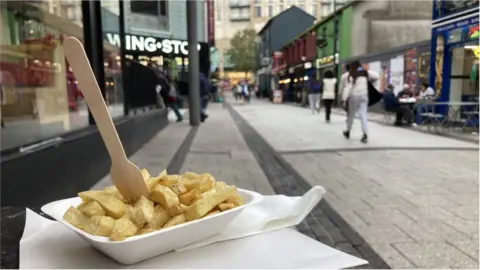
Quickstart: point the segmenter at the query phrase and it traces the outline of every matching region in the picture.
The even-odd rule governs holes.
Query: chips
[[[148,198],[142,196],[134,203],[128,204],[114,186],[100,190],[80,192],[78,196],[82,199],[82,203],[76,207],[70,207],[65,213],[63,217],[65,221],[82,230],[93,235],[108,237],[113,241],[121,241],[129,237],[136,235],[146,234],[226,211],[244,204],[244,200],[237,193],[235,186],[230,186],[223,182],[216,182],[213,176],[207,173],[199,174],[188,172],[181,175],[168,175],[165,169],[156,177],[152,177],[148,171],[143,168],[142,175],[150,193]]]

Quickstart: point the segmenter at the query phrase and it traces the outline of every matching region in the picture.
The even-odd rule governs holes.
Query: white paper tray
[[[63,216],[69,207],[73,206],[77,206],[81,203],[81,199],[77,197],[73,198],[56,201],[43,206],[41,210],[67,227],[75,232],[88,243],[111,258],[122,264],[133,264],[185,246],[220,233],[233,219],[239,215],[242,210],[259,202],[263,199],[262,195],[255,192],[239,189],[237,193],[245,199],[245,205],[214,215],[161,230],[152,233],[130,237],[123,241],[115,242],[106,237],[96,236],[87,233],[75,227],[63,220]]]

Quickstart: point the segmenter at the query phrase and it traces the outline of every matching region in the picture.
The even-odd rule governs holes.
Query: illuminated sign
[[[478,39],[480,36],[480,29],[479,25],[475,25],[477,26],[473,26],[469,27],[468,32],[468,39]]]
[[[149,37],[130,35],[125,35],[125,46],[127,51],[152,52],[152,53],[157,52],[168,54],[184,55],[188,55],[188,42],[179,40],[158,38],[154,37]],[[120,47],[120,38],[119,34],[111,33],[106,33],[107,41],[111,44],[115,46]],[[201,44],[197,44],[198,51],[202,50],[201,49]]]
[[[318,68],[325,65],[333,64],[334,62],[334,56],[332,55],[330,56],[329,56],[317,59],[316,62],[316,67]]]
[[[480,47],[476,47],[473,52],[474,52],[475,56],[478,58],[480,58]]]

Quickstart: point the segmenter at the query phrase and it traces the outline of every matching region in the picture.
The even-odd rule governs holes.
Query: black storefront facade
[[[154,89],[155,75],[150,69],[161,71],[169,74],[178,86],[178,90],[182,96],[188,96],[188,70],[189,65],[188,60],[188,41],[184,40],[171,39],[159,37],[124,34],[126,60],[125,81],[124,88],[125,86],[129,102],[131,107],[135,107],[148,106],[148,100],[155,99],[156,92],[144,93],[136,90],[146,88]],[[200,41],[197,45],[199,56],[200,72],[208,76],[210,63],[210,45]],[[104,39],[114,46],[119,46],[121,41],[118,33],[105,32]],[[143,67],[147,67],[150,70],[146,72]],[[143,98],[143,94],[148,95]]]
[[[2,147],[1,174],[2,183],[1,200],[2,206],[18,206],[35,207],[54,200],[75,196],[77,192],[88,189],[109,172],[110,166],[110,159],[92,117],[89,116],[85,125],[80,128],[58,133],[7,148]],[[184,41],[147,37],[135,37],[130,47],[124,46],[125,50],[110,62],[102,61],[110,51],[105,51],[105,46],[109,46],[109,42],[102,27],[103,12],[99,1],[82,1],[83,29],[79,28],[79,38],[83,43],[103,96],[107,99],[109,86],[123,84],[121,104],[124,108],[113,120],[128,156],[135,152],[168,124],[167,110],[158,107],[155,88],[141,85],[148,77],[153,78],[153,68],[146,67],[138,57],[142,55],[153,57],[180,57],[187,60],[188,54],[184,54],[186,46]],[[112,62],[123,62],[121,71],[117,71],[116,76],[122,78],[122,82],[108,81],[107,66],[112,66]],[[208,45],[203,42],[200,46],[200,55],[201,71],[208,73]],[[9,14],[22,13],[22,10],[15,10],[17,5],[27,5],[30,10],[37,8],[28,3],[12,2],[1,8],[8,9]],[[118,36],[127,36],[122,31],[124,18],[120,15],[116,17],[119,21]],[[11,131],[16,126],[7,121],[4,128]],[[26,17],[24,24],[40,19]],[[123,0],[119,2],[121,14],[123,14]],[[45,14],[45,18],[54,18],[52,14]],[[188,73],[188,65],[184,65],[184,72]],[[48,11],[38,9],[37,14]],[[12,45],[21,48],[28,45]],[[43,22],[46,26],[51,19]],[[66,32],[67,36],[76,35]],[[59,38],[57,44],[61,44],[61,38]],[[54,24],[48,26],[54,28]]]

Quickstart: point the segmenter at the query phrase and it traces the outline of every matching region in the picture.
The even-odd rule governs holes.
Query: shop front
[[[480,35],[479,26],[479,14],[478,1],[458,1],[458,3],[452,3],[452,1],[434,1],[434,13],[432,27],[432,33],[431,56],[430,66],[435,67],[430,69],[430,85],[436,89],[439,101],[447,102],[478,101],[479,89],[479,57],[474,52],[479,49],[479,39]]]
[[[321,80],[324,76],[324,74],[327,70],[331,70],[335,75],[335,67],[338,63],[338,54],[336,55],[331,55],[319,58],[316,59],[316,71],[317,79]]]

